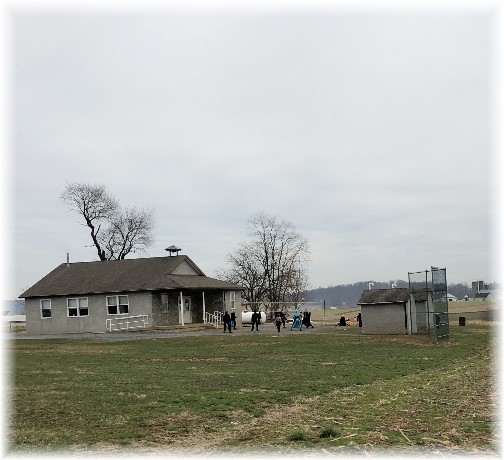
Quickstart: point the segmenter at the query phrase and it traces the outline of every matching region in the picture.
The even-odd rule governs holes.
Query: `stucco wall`
[[[362,329],[362,333],[369,334],[407,334],[407,331],[405,319],[405,304],[384,304],[382,305],[361,305]]]
[[[75,298],[75,296],[63,297],[51,297],[51,318],[41,318],[40,303],[40,299],[26,299],[25,306],[27,332],[33,334],[73,333],[94,332],[106,332],[106,320],[124,316],[149,315],[149,325],[152,325],[152,293],[144,292],[139,293],[120,293],[120,295],[128,295],[129,311],[128,315],[108,315],[107,309],[106,298],[109,295],[116,295],[116,293],[104,294],[99,294],[77,297],[87,297],[88,301],[89,315],[81,317],[68,317],[67,310],[67,298]]]
[[[187,261],[183,260],[172,272],[172,274],[183,275],[198,275],[198,274]]]
[[[161,309],[161,292],[117,293],[83,296],[88,299],[89,316],[68,317],[67,300],[76,296],[50,298],[51,302],[51,318],[41,318],[40,299],[26,299],[25,307],[27,332],[31,334],[45,334],[64,333],[105,332],[107,320],[124,316],[149,315],[148,326],[167,326],[180,324],[179,307],[179,300],[180,292],[174,291],[168,291],[168,308],[166,312]],[[226,303],[223,305],[223,291],[205,291],[205,311],[211,313],[217,311],[222,312],[225,308],[230,312],[229,292],[226,292]],[[184,291],[182,296],[191,298],[191,323],[203,323],[203,296],[201,291]],[[106,300],[107,295],[128,295],[129,307],[129,314],[108,315]],[[235,292],[235,308],[237,319],[237,325],[241,326],[241,298],[240,291]]]

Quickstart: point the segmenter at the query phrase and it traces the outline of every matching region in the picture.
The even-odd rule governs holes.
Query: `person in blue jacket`
[[[293,328],[299,328],[300,331],[302,331],[302,319],[301,314],[299,311],[295,311],[293,314],[293,322],[290,330],[292,331]]]

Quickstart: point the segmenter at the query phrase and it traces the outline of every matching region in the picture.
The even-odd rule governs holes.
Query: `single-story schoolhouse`
[[[434,322],[432,291],[411,291],[407,288],[395,288],[391,289],[383,289],[363,290],[358,302],[361,308],[362,332],[369,334],[406,334],[429,333],[435,326]]]
[[[25,299],[26,329],[28,333],[37,334],[100,332],[138,328],[209,322],[212,313],[221,314],[225,310],[236,312],[237,325],[241,325],[241,286],[205,276],[201,269],[186,255],[72,263],[63,263],[18,297]]]

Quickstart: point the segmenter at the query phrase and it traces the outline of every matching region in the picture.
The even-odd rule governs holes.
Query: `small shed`
[[[426,291],[418,292],[413,292],[406,288],[394,288],[392,289],[382,289],[364,290],[359,299],[358,304],[361,308],[362,332],[368,334],[406,334],[429,333],[433,325],[433,317],[432,294]]]

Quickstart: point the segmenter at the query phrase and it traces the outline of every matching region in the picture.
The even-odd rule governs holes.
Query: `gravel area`
[[[81,339],[103,341],[121,341],[151,339],[167,339],[181,337],[211,336],[215,335],[224,334],[223,329],[206,329],[186,330],[180,329],[158,330],[143,330],[124,332],[84,333],[54,334],[35,335],[22,332],[12,333],[8,333],[3,336],[8,340],[13,339],[29,340],[52,339]],[[272,323],[260,324],[260,331],[252,331],[250,326],[246,326],[239,327],[230,334],[226,332],[227,335],[248,335],[252,334],[265,335],[278,335],[276,328]],[[294,330],[290,331],[290,326],[281,329],[280,335],[285,334],[299,334],[312,333],[326,329],[331,326],[321,325],[315,328],[303,329],[302,331]]]

